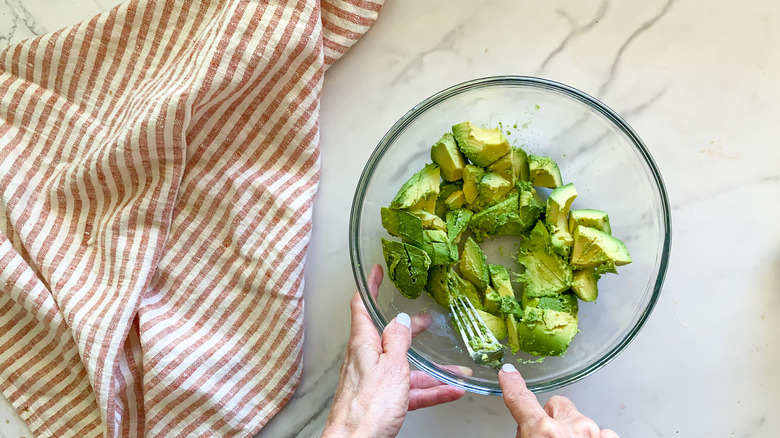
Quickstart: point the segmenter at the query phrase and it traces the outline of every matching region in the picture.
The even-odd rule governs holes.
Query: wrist
[[[354,400],[349,403],[343,404],[334,404],[325,425],[322,437],[350,437],[355,436],[359,437],[370,436],[376,436],[375,427],[369,421],[370,416],[366,409],[361,409]]]

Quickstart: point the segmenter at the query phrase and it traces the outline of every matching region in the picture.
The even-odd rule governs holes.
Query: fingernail
[[[402,312],[398,314],[396,318],[396,322],[408,328],[412,327],[411,326],[411,319],[409,315],[405,313]]]
[[[502,371],[506,373],[518,372],[515,366],[513,364],[509,363],[505,363],[502,367]]]

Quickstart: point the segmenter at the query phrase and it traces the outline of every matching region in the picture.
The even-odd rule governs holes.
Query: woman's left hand
[[[428,315],[417,315],[411,318],[402,312],[388,324],[380,337],[359,295],[355,293],[351,301],[351,331],[345,359],[340,371],[340,379],[323,436],[357,436],[390,437],[397,435],[408,411],[437,405],[459,399],[464,395],[464,390],[447,385],[420,371],[411,371],[406,356],[414,333],[424,330],[431,323]],[[382,268],[378,264],[372,269],[368,280],[370,293],[376,298],[383,276]]]

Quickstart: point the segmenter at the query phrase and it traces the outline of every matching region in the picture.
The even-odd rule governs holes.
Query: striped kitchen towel
[[[289,400],[300,379],[303,332],[303,270],[319,170],[318,125],[319,97],[325,70],[359,38],[376,18],[383,0],[133,0],[83,23],[6,48],[0,54],[0,390],[37,435],[50,437],[137,436],[251,436]]]

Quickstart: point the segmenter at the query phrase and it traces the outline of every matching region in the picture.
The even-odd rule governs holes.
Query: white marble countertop
[[[597,97],[624,116],[648,145],[665,179],[673,209],[673,245],[671,262],[661,299],[642,332],[622,354],[590,378],[555,392],[570,397],[583,412],[626,437],[696,437],[727,436],[776,437],[780,432],[780,264],[780,55],[780,3],[774,0],[735,3],[727,0],[576,1],[554,0],[545,2],[388,0],[374,28],[326,75],[321,112],[322,144],[322,179],[314,213],[314,227],[306,274],[306,332],[304,382],[291,403],[259,434],[263,437],[318,436],[326,418],[348,332],[348,299],[355,289],[347,249],[347,224],[354,188],[365,161],[386,130],[413,105],[442,88],[476,77],[503,74],[540,76],[566,83]],[[499,398],[468,395],[456,403],[409,414],[400,436],[513,436],[514,425]],[[0,46],[77,22],[114,5],[118,0],[5,0],[0,3]],[[31,436],[24,425],[0,397],[0,437]]]

